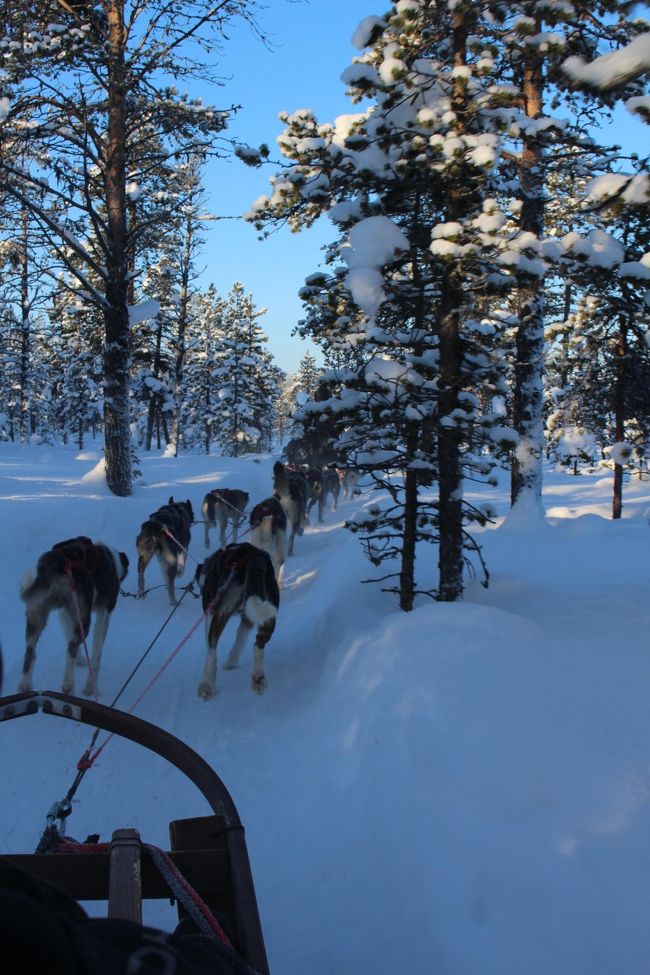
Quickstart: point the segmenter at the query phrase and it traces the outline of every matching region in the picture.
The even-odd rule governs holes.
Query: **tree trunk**
[[[109,49],[107,170],[106,175],[106,195],[109,253],[107,261],[107,276],[106,295],[108,306],[104,311],[105,333],[104,358],[104,427],[106,476],[109,489],[118,496],[129,496],[132,489],[132,472],[129,406],[129,352],[127,217],[125,182],[126,172],[126,127],[123,2],[114,0],[106,4]]]
[[[161,395],[157,392],[151,395],[149,403],[145,449],[150,452],[153,437],[154,421],[156,422],[157,434],[157,445],[160,450],[160,422],[159,415],[161,407]],[[159,380],[162,370],[162,322],[159,315],[157,319],[156,336],[156,341],[154,354],[152,371],[155,379]]]
[[[404,502],[404,524],[402,536],[402,547],[400,577],[400,595],[399,604],[401,609],[410,612],[413,608],[415,581],[415,568],[417,529],[418,501],[418,471],[408,468],[405,473]],[[417,429],[408,435],[407,444],[407,453],[410,458],[417,448],[418,438]]]
[[[627,328],[622,321],[620,325],[617,351],[616,374],[613,400],[615,427],[615,438],[617,442],[623,442],[625,438],[625,392],[627,349]],[[622,499],[623,479],[623,466],[615,461],[612,512],[612,519],[620,519],[622,515],[623,503]]]
[[[155,394],[150,397],[148,405],[147,422],[145,437],[145,449],[148,453],[151,449],[153,436],[154,424],[156,413],[157,396]]]
[[[462,468],[457,431],[453,425],[446,426],[443,421],[453,413],[458,404],[457,395],[461,369],[461,349],[457,315],[454,311],[462,301],[462,296],[449,280],[447,294],[443,296],[443,313],[439,336],[440,374],[438,452],[439,484],[439,600],[444,601],[456,601],[463,593],[462,482]]]
[[[457,432],[454,425],[444,425],[458,405],[458,394],[462,380],[461,366],[462,360],[458,313],[464,302],[464,294],[453,274],[450,270],[446,276],[440,301],[439,352],[440,373],[439,384],[438,464],[439,468],[439,580],[438,598],[442,601],[455,601],[463,595],[462,474],[462,466]],[[468,27],[464,15],[457,13],[453,16],[454,65],[465,66]],[[452,221],[463,217],[466,206],[463,195],[463,187],[459,186],[449,196],[448,219]],[[466,91],[463,85],[456,83],[452,93],[452,107],[458,119],[466,118]]]
[[[26,209],[23,205],[21,215],[22,230],[21,249],[21,339],[20,366],[19,438],[21,443],[25,442],[32,431],[31,418],[30,369],[30,343],[31,345],[29,294],[29,273],[27,241],[28,226]]]
[[[543,422],[544,322],[544,281],[541,279],[533,285],[520,289],[519,325],[517,330],[514,375],[513,408],[513,425],[519,437],[519,444],[513,456],[511,472],[511,501],[513,505],[524,493],[533,495],[541,509],[542,477],[542,458],[544,442]],[[519,229],[541,238],[544,228],[544,155],[541,143],[533,137],[525,137],[521,165],[521,181],[523,200]],[[524,67],[523,89],[524,109],[528,118],[537,119],[542,113],[543,78],[540,56],[530,49]]]
[[[175,368],[174,394],[175,412],[172,434],[174,456],[178,456],[181,433],[181,416],[183,392],[183,380],[185,357],[185,338],[187,326],[189,305],[189,284],[191,265],[192,239],[192,223],[191,216],[187,216],[182,263],[181,285],[179,303],[179,314]]]

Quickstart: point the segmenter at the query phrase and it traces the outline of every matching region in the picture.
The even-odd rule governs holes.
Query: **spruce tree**
[[[86,295],[102,312],[104,323],[104,428],[107,484],[115,494],[129,495],[132,481],[129,415],[129,304],[133,255],[143,234],[151,230],[151,221],[130,223],[129,199],[140,192],[148,170],[171,169],[186,153],[219,154],[230,109],[218,110],[179,92],[176,84],[187,80],[216,81],[215,67],[207,66],[201,49],[218,50],[228,24],[238,16],[250,21],[255,7],[254,1],[211,4],[208,0],[190,0],[180,6],[171,0],[100,0],[92,4],[60,4],[52,0],[37,4],[3,0],[2,11],[6,32],[1,44],[6,81],[14,86],[13,96],[1,126],[0,190],[22,203],[49,234],[61,262],[67,265]],[[144,142],[150,149],[152,128],[160,136],[159,149],[140,170]],[[169,194],[166,213],[175,210],[179,201]],[[162,227],[165,218],[159,210],[153,221]],[[100,286],[91,286],[88,273],[95,273]],[[78,258],[75,264],[66,261],[70,252]],[[29,132],[28,159],[23,152]]]
[[[490,412],[481,412],[480,403],[505,390],[492,338],[496,325],[481,312],[487,295],[514,282],[500,258],[505,242],[499,235],[505,220],[496,201],[502,121],[488,80],[468,44],[479,25],[479,4],[397,3],[384,17],[364,20],[355,37],[359,49],[367,49],[343,75],[354,100],[368,99],[371,107],[323,126],[306,110],[283,116],[287,127],[278,142],[291,164],[273,182],[273,194],[256,202],[249,217],[260,226],[275,219],[288,220],[296,230],[328,212],[340,234],[328,250],[332,273],[312,275],[302,292],[313,310],[301,327],[316,343],[334,340],[345,364],[324,376],[335,392],[332,403],[311,406],[314,412],[331,410],[342,430],[337,446],[390,496],[388,509],[370,506],[362,521],[372,562],[398,559],[396,588],[402,609],[411,609],[417,588],[414,569],[418,541],[439,543],[437,598],[454,601],[462,594],[465,552],[479,552],[463,521],[484,517],[463,499],[463,477],[488,475],[491,466],[490,445],[505,435]]]

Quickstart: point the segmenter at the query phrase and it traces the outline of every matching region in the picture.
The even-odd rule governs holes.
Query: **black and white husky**
[[[138,556],[138,592],[143,595],[145,589],[144,572],[154,554],[157,556],[167,583],[169,599],[172,606],[177,604],[174,588],[174,583],[177,575],[182,575],[191,538],[191,526],[194,520],[193,509],[190,501],[176,502],[170,497],[168,504],[161,507],[143,523],[136,541]]]
[[[116,551],[102,543],[94,543],[85,535],[58,543],[39,558],[36,569],[24,574],[20,594],[26,605],[26,647],[19,691],[31,691],[37,644],[52,609],[58,609],[67,641],[66,662],[62,686],[63,693],[74,693],[74,664],[86,662],[79,653],[79,647],[89,634],[92,613],[96,614],[90,668],[83,694],[90,695],[97,692],[102,650],[107,635],[110,616],[116,604],[120,586],[127,573],[129,562],[125,553]]]
[[[273,481],[274,495],[279,499],[287,517],[289,538],[288,543],[288,555],[292,555],[295,536],[303,533],[303,528],[307,517],[308,487],[306,479],[302,473],[287,470],[283,462],[277,461],[273,468]]]
[[[287,518],[283,507],[278,498],[274,497],[269,497],[256,505],[252,510],[249,518],[250,532],[249,539],[252,545],[268,553],[271,559],[279,586],[282,586],[283,569],[287,556]]]
[[[236,668],[249,631],[256,626],[252,680],[252,689],[260,695],[267,685],[264,669],[264,649],[274,632],[279,606],[279,591],[270,556],[249,543],[231,544],[217,551],[198,567],[195,578],[200,585],[203,609],[206,616],[206,660],[203,674],[197,690],[199,697],[206,700],[214,696],[217,667],[217,643],[231,616],[240,615],[240,621],[235,640],[225,664],[225,669]]]
[[[204,522],[204,533],[205,547],[209,549],[209,530],[219,524],[220,534],[220,547],[226,547],[226,532],[229,524],[233,525],[233,542],[237,542],[238,529],[249,501],[249,494],[241,489],[214,489],[207,493],[202,504],[202,515]]]

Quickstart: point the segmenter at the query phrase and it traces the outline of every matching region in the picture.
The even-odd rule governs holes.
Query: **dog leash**
[[[223,596],[221,589],[217,594],[169,656],[126,713],[131,715],[135,709],[158,679],[182,649],[198,627],[209,614],[213,612],[218,602]],[[77,778],[81,779],[85,773],[94,763],[114,735],[112,732],[107,738],[91,756],[90,751],[97,739],[100,729],[96,729],[91,744],[80,760],[78,766],[81,773]],[[185,587],[182,597],[172,611],[147,650],[135,668],[114,700],[112,706],[117,700],[155,641],[167,624],[187,593],[191,591],[192,583]]]
[[[119,591],[122,596],[135,598],[136,599],[141,599],[145,597],[148,593],[155,590],[159,588],[167,588],[166,584],[164,583],[151,587],[142,591],[143,592],[131,593],[126,591],[120,587]]]
[[[95,753],[90,755],[96,743],[100,731],[98,727],[93,733],[89,746],[78,761],[77,766],[77,774],[64,799],[53,803],[46,817],[46,826],[37,846],[35,853],[47,852],[51,847],[54,837],[62,837],[65,833],[65,820],[72,811],[72,800],[85,774],[92,766],[112,735],[105,741]],[[183,594],[177,604],[173,608],[112,701],[109,707],[114,707],[130,682],[133,678],[176,611],[181,604],[183,599],[188,592],[193,592],[193,583],[189,583],[183,590]],[[127,713],[131,713],[154,681],[152,681]],[[57,818],[61,824],[57,827],[54,823]]]
[[[167,535],[180,549],[184,551],[187,556],[198,566],[200,564],[191,554],[187,548],[178,541],[168,528],[164,526],[162,528],[163,533]]]
[[[247,510],[240,511],[237,507],[233,505],[229,502],[222,496],[218,494],[218,500],[226,505],[231,508],[235,511],[243,516]],[[195,525],[200,522],[194,522]]]

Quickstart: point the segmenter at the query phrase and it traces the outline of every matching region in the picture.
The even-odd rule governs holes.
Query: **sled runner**
[[[135,829],[116,829],[109,844],[77,844],[63,839],[53,852],[3,855],[1,859],[62,890],[77,901],[107,901],[107,916],[142,923],[142,899],[173,899],[177,904],[181,926],[195,915],[188,896],[199,895],[194,899],[223,925],[238,956],[259,975],[268,975],[269,970],[243,827],[229,791],[211,767],[187,745],[159,727],[115,709],[58,692],[29,692],[0,698],[0,721],[39,713],[66,718],[126,738],[161,756],[182,772],[200,790],[214,813],[170,822],[170,851],[159,851],[147,845]]]

